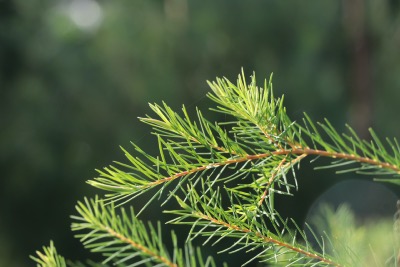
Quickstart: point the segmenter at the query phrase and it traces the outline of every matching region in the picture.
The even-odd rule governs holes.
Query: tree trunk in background
[[[350,119],[351,125],[362,138],[369,138],[368,128],[372,126],[373,89],[371,65],[371,53],[368,42],[365,21],[365,4],[364,0],[350,0],[352,1],[343,0],[343,12],[344,26],[350,41],[349,43],[351,51],[350,57],[350,92],[351,96]]]

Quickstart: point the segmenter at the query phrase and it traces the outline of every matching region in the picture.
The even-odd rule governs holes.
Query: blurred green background
[[[164,101],[178,110],[183,103],[193,110],[196,105],[206,109],[211,103],[204,97],[208,90],[206,81],[222,75],[235,80],[242,67],[249,76],[255,71],[260,83],[273,72],[274,90],[277,95],[285,94],[287,111],[292,118],[300,119],[304,110],[316,121],[327,117],[341,131],[347,121],[364,137],[368,138],[367,128],[373,126],[381,137],[399,137],[400,63],[400,2],[395,0],[313,1],[255,1],[130,0],[110,1],[80,0],[0,0],[0,249],[0,266],[33,266],[28,256],[53,240],[61,254],[75,260],[86,256],[84,251],[69,229],[76,201],[100,192],[89,187],[85,182],[96,175],[95,168],[101,168],[116,160],[124,160],[118,145],[129,147],[131,140],[151,152],[157,151],[149,128],[139,123],[136,118],[150,113],[147,103]],[[358,177],[332,175],[332,171],[314,173],[306,162],[301,169],[300,193],[285,205],[284,214],[293,216],[301,222],[305,217],[309,207],[320,194],[339,181]],[[163,217],[156,208],[142,219],[156,220]],[[393,214],[394,205],[381,208],[383,214]],[[219,258],[233,262],[239,256],[228,255]],[[374,203],[377,196],[362,196]],[[207,113],[211,121],[217,118],[213,113]]]

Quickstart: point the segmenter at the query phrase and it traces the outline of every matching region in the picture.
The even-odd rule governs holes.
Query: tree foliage
[[[212,122],[206,119],[200,110],[196,108],[196,118],[191,118],[185,105],[179,113],[170,108],[166,103],[149,105],[156,115],[139,118],[143,122],[152,126],[159,150],[156,156],[151,155],[133,143],[134,153],[122,148],[128,161],[115,163],[98,171],[99,176],[87,182],[91,185],[107,192],[103,198],[87,199],[76,206],[77,214],[73,216],[72,229],[86,248],[105,256],[103,263],[122,266],[216,266],[212,257],[204,259],[199,249],[192,246],[191,242],[199,237],[205,238],[203,245],[230,244],[220,252],[231,253],[244,252],[254,255],[242,265],[257,261],[262,265],[293,266],[367,266],[382,266],[392,256],[397,257],[395,238],[387,238],[384,246],[371,243],[367,236],[375,232],[364,227],[352,234],[343,234],[345,225],[357,229],[349,211],[343,208],[335,212],[326,208],[322,213],[328,222],[324,224],[317,218],[317,228],[324,225],[325,235],[315,231],[307,224],[304,230],[292,218],[283,218],[274,206],[276,194],[292,195],[297,188],[298,182],[296,171],[302,160],[309,158],[314,161],[320,157],[332,158],[331,164],[320,168],[336,168],[338,173],[353,172],[370,175],[395,183],[399,183],[400,163],[400,147],[396,139],[388,139],[384,142],[371,130],[371,141],[362,140],[351,127],[347,126],[349,133],[339,134],[329,122],[315,123],[306,113],[303,120],[299,122],[290,119],[283,104],[284,97],[274,97],[271,78],[264,81],[263,86],[257,87],[255,73],[251,76],[249,84],[243,72],[234,83],[225,78],[218,78],[209,84],[211,91],[208,96],[216,105],[210,109],[224,114],[226,119],[221,122]],[[162,205],[169,201],[177,202],[180,208],[164,211],[174,217],[168,223],[190,225],[184,247],[180,248],[175,233],[171,234],[172,246],[168,250],[162,239],[160,221],[155,228],[150,222],[147,226],[138,217],[143,210],[155,200],[161,201]],[[38,251],[38,257],[33,259],[41,266],[63,266],[64,262],[56,253],[52,246],[44,249],[46,257]],[[138,213],[120,208],[139,196],[147,197],[148,201]],[[374,257],[365,257],[368,253],[358,247],[367,243],[366,239]],[[382,229],[388,229],[387,224],[382,223],[377,226]],[[386,235],[395,236],[391,230]]]

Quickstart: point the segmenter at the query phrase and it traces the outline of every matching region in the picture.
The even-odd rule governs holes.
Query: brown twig
[[[286,160],[286,157],[284,158],[283,159],[272,174],[267,184],[262,196],[261,197],[259,202],[258,205],[261,206],[264,200],[267,196],[269,192],[269,189],[272,183],[273,183],[277,173],[282,169],[285,169],[301,160],[302,159],[308,155],[305,154],[304,154],[297,156],[295,159],[283,165],[283,164]]]
[[[268,243],[273,243],[281,247],[284,247],[290,250],[301,254],[306,256],[306,257],[315,259],[322,262],[329,264],[333,266],[341,267],[342,266],[322,256],[304,250],[300,248],[290,244],[280,241],[269,236],[264,235],[259,232],[253,232],[252,230],[227,223],[216,219],[204,214],[200,212],[196,212],[195,215],[198,217],[211,222],[218,225],[221,225],[229,229],[232,229],[239,232],[246,233],[253,233],[257,237]]]
[[[326,157],[342,159],[355,161],[360,163],[364,163],[380,167],[380,168],[389,169],[399,174],[400,174],[400,169],[398,166],[377,160],[352,154],[341,153],[335,152],[330,152],[321,150],[306,148],[296,148],[291,150],[286,149],[274,151],[266,153],[248,155],[240,157],[229,159],[223,162],[213,163],[195,168],[193,169],[177,173],[171,176],[163,178],[159,180],[149,183],[143,187],[145,188],[154,186],[177,179],[184,176],[208,169],[233,164],[254,160],[265,158],[272,156],[285,155],[301,155],[301,158],[299,160],[309,155],[319,156]]]
[[[134,248],[141,251],[146,254],[157,259],[161,262],[162,262],[168,266],[173,267],[178,267],[178,265],[170,261],[170,260],[155,253],[151,250],[144,246],[124,236],[110,228],[103,225],[103,229],[111,235],[117,238],[123,242],[129,244]]]

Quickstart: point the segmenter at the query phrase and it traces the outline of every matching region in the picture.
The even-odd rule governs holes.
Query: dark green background
[[[371,0],[339,1],[335,0],[319,1],[248,1],[130,0],[112,1],[66,0],[14,1],[0,0],[0,266],[33,266],[27,256],[53,239],[60,253],[71,259],[84,258],[84,250],[69,230],[70,222],[69,215],[73,214],[76,201],[100,192],[90,187],[84,182],[96,175],[95,168],[101,168],[116,160],[124,160],[118,145],[129,147],[131,140],[151,152],[156,152],[155,140],[149,133],[150,129],[139,123],[136,118],[150,113],[147,103],[165,101],[177,110],[183,103],[193,110],[195,106],[206,107],[211,103],[204,97],[208,90],[206,81],[222,75],[234,80],[243,67],[248,76],[255,70],[260,83],[274,73],[274,90],[277,95],[285,94],[287,110],[291,118],[300,119],[304,110],[316,121],[327,117],[340,131],[348,121],[363,137],[368,138],[367,128],[373,126],[381,137],[400,136],[398,122],[400,91],[400,7],[398,1]],[[322,192],[338,181],[355,177],[349,176],[332,176],[332,171],[312,173],[306,162],[301,171],[300,191],[296,201],[288,200],[291,205],[282,205],[285,214],[293,216],[301,222],[311,204]],[[142,219],[163,219],[156,207]],[[386,206],[383,213],[392,214],[394,207]],[[100,16],[95,25],[89,23],[95,14]],[[230,255],[225,259],[233,261],[234,256]],[[133,205],[141,207],[137,200]]]

